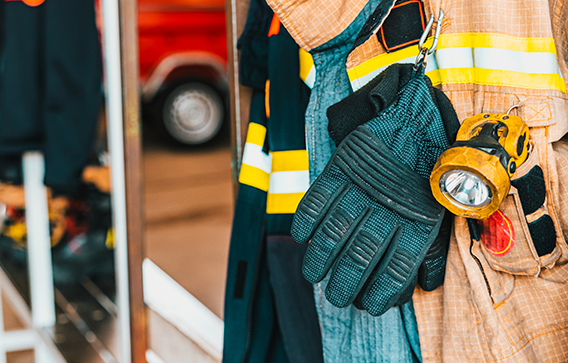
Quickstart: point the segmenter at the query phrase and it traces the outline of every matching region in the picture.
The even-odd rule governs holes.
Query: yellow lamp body
[[[499,140],[498,141],[504,148],[511,157],[518,167],[525,161],[528,155],[528,151],[529,129],[526,123],[518,116],[498,114],[485,113],[473,116],[464,120],[460,128],[456,137],[456,141],[466,141],[471,139],[478,135],[483,126],[489,123],[503,122],[506,126],[498,131]]]
[[[455,144],[442,153],[434,167],[430,179],[432,192],[437,201],[454,214],[469,218],[480,219],[485,219],[496,211],[510,190],[510,178],[518,167],[525,161],[528,155],[528,127],[519,116],[484,113],[464,120],[458,132]],[[449,175],[458,175],[462,170],[463,181],[468,175],[479,181],[477,185],[487,198],[480,204],[463,202],[449,191],[446,184]]]

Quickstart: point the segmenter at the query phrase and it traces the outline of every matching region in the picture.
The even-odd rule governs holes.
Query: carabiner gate
[[[433,41],[431,48],[424,47],[424,44],[429,34],[434,22],[434,15],[432,14],[419,41],[419,44],[418,44],[420,51],[415,61],[414,68],[416,69],[421,62],[424,67],[426,64],[426,60],[427,56],[433,54],[437,46],[445,13],[440,7],[439,15]]]

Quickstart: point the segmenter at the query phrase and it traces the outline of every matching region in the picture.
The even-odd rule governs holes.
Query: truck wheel
[[[218,92],[209,85],[199,82],[189,82],[180,85],[172,89],[165,97],[162,108],[162,115],[163,125],[170,136],[177,141],[183,144],[190,145],[197,145],[205,143],[215,137],[221,128],[224,118],[224,104],[222,99]]]

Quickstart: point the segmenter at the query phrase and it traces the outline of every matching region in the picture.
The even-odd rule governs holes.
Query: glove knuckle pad
[[[368,289],[363,298],[363,305],[370,314],[375,316],[382,314],[396,303],[402,294],[414,280],[416,273],[415,269],[418,256],[414,255],[411,251],[396,249],[388,259],[387,265],[381,269]]]
[[[405,282],[411,274],[415,264],[416,256],[409,256],[406,254],[401,253],[397,250],[392,256],[387,267],[387,273],[396,281],[401,284]]]
[[[361,188],[379,203],[392,210],[396,211],[406,218],[430,225],[434,225],[442,209],[432,196],[428,182],[421,178],[399,161],[396,158],[378,137],[369,135],[360,130],[356,130],[347,137],[338,150],[334,162],[341,171],[348,176],[350,180]]]
[[[331,195],[326,189],[318,185],[311,189],[309,193],[299,207],[299,212],[305,214],[315,220],[322,211],[323,211],[327,201],[330,199]]]
[[[300,203],[294,216],[291,233],[294,240],[301,243],[305,243],[310,239],[329,209],[333,206],[335,201],[340,201],[343,196],[349,191],[349,187],[346,183],[332,188],[321,185],[320,180],[316,180],[316,182],[309,190]]]
[[[333,272],[328,286],[326,289],[326,296],[331,303],[338,307],[344,307],[352,303],[363,289],[366,283],[379,261],[382,253],[381,243],[368,231],[364,229],[358,229],[351,238],[348,248],[343,255],[341,255],[333,269]]]
[[[442,243],[433,243],[429,250],[428,251],[425,257],[425,260],[434,259],[443,254],[445,255],[446,247],[446,245]]]
[[[329,239],[333,240],[334,244],[337,244],[348,230],[353,221],[352,216],[346,211],[340,208],[336,208],[332,213],[327,220],[323,223],[322,228],[322,233]]]
[[[304,259],[303,270],[304,276],[308,281],[313,282],[321,281],[331,266],[337,255],[339,254],[345,243],[345,236],[353,222],[353,217],[346,211],[341,208],[337,208],[324,220],[320,227],[316,232],[310,243]]]
[[[362,230],[354,237],[352,245],[347,254],[351,260],[355,263],[359,264],[361,267],[366,268],[369,264],[379,249],[379,245],[375,242],[376,240],[368,231]]]
[[[326,290],[326,296],[331,303],[338,307],[344,307],[350,304],[355,298],[361,289],[365,281],[374,265],[373,260],[378,249],[367,245],[372,243],[369,241],[364,242],[362,246],[355,241],[360,241],[361,234],[359,232],[348,250],[339,260],[334,268],[330,281]]]

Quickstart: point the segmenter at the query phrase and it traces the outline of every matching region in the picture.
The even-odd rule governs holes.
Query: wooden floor
[[[144,148],[144,170],[146,206],[146,255],[218,316],[222,318],[228,251],[233,210],[233,199],[231,179],[231,161],[228,137],[224,134],[221,138],[203,147],[186,148],[174,147],[154,138],[150,135],[145,135]]]

